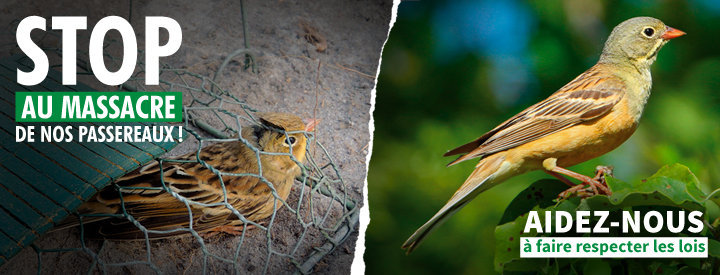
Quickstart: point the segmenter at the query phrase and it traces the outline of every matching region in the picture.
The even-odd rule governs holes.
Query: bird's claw
[[[560,193],[558,196],[561,199],[566,199],[573,195],[583,198],[590,197],[596,195],[611,195],[612,193],[609,189],[606,182],[605,177],[609,175],[611,177],[614,168],[611,166],[603,166],[601,165],[596,167],[596,174],[594,178],[588,178],[588,180],[580,184],[574,186]]]
[[[606,186],[607,186],[605,179],[606,176],[613,176],[613,172],[614,168],[613,166],[608,166],[598,165],[596,168],[596,174],[594,178],[593,179],[601,183]]]

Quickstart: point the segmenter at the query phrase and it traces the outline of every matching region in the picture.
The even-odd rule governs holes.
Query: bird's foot
[[[596,167],[596,174],[594,178],[593,179],[601,183],[606,186],[607,186],[605,179],[606,176],[613,176],[613,172],[614,168],[613,166],[606,166],[600,165]]]
[[[571,186],[570,188],[560,193],[559,196],[562,199],[567,198],[574,194],[583,198],[598,195],[610,195],[611,193],[605,182],[605,175],[611,175],[613,168],[606,166],[600,166],[596,167],[596,174],[594,178],[589,177],[561,167],[556,165],[556,159],[550,158],[543,161],[543,166],[548,174],[552,175]],[[562,175],[566,175],[579,180],[583,182],[581,184],[575,185]]]
[[[565,199],[573,195],[577,195],[578,197],[585,198],[590,197],[596,195],[611,195],[612,193],[607,186],[604,179],[604,174],[600,173],[599,177],[593,178],[587,181],[574,186],[560,193],[558,197],[562,199]]]
[[[224,226],[219,226],[208,230],[204,232],[200,233],[200,236],[204,238],[209,238],[217,235],[220,233],[224,233],[236,236],[242,235],[245,230],[254,228],[254,225],[241,225],[237,226],[231,225],[222,225]]]
[[[584,198],[592,196],[592,190],[586,185],[581,183],[569,188],[562,192],[558,194],[558,198],[561,199],[566,199],[574,195],[576,195],[579,197]]]

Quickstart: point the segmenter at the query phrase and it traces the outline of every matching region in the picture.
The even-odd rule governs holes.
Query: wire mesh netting
[[[357,202],[348,195],[348,187],[343,178],[340,169],[329,153],[333,148],[325,148],[312,132],[284,131],[285,136],[301,132],[307,139],[306,161],[301,162],[291,153],[274,153],[262,151],[241,135],[242,129],[255,126],[264,127],[258,116],[258,111],[218,84],[218,80],[227,64],[239,58],[246,66],[248,74],[257,69],[246,41],[245,47],[230,54],[211,77],[163,64],[160,73],[160,86],[144,86],[144,52],[139,51],[136,72],[128,82],[110,89],[136,91],[178,91],[183,93],[183,107],[182,138],[187,145],[186,152],[194,152],[198,155],[211,145],[221,143],[242,143],[256,153],[259,170],[262,171],[261,155],[281,154],[290,157],[301,169],[301,176],[295,179],[290,197],[286,200],[278,194],[274,184],[261,173],[232,173],[218,169],[199,158],[190,159],[171,156],[164,156],[156,160],[160,164],[194,162],[215,173],[220,180],[224,199],[220,202],[209,204],[194,201],[173,190],[163,183],[162,187],[114,187],[119,193],[142,190],[167,192],[186,206],[189,220],[193,219],[192,208],[221,206],[228,209],[245,224],[252,225],[252,229],[243,229],[239,236],[222,236],[209,238],[223,238],[225,250],[208,245],[208,241],[193,225],[161,231],[149,230],[123,207],[120,214],[108,214],[104,216],[127,220],[136,225],[146,236],[136,243],[137,249],[127,249],[124,257],[108,250],[123,248],[114,241],[87,239],[82,225],[78,230],[80,245],[51,247],[31,245],[37,256],[39,273],[44,271],[45,255],[75,253],[90,257],[91,263],[87,273],[112,271],[119,267],[124,271],[153,271],[160,273],[168,270],[161,266],[170,261],[191,261],[179,264],[186,270],[208,272],[226,271],[263,273],[281,271],[311,272],[316,264],[345,241],[356,228],[358,220]],[[244,215],[229,203],[224,179],[234,177],[250,177],[258,179],[272,190],[273,210],[269,218],[259,221],[247,220]],[[158,246],[173,239],[157,241],[149,239],[150,234],[170,233],[185,230],[184,241],[195,250],[202,251],[198,258],[179,250],[173,259],[167,259],[165,255],[155,255]],[[60,41],[60,32],[48,31],[35,40],[51,56],[51,60],[60,60],[63,48],[50,46]],[[122,42],[112,39],[105,39],[105,64],[111,71],[120,67],[122,59],[116,55],[122,48]],[[87,51],[77,50],[78,75],[92,75]],[[103,214],[79,215],[79,220],[99,217]],[[16,30],[17,21],[8,29]],[[60,68],[59,63],[50,67]]]

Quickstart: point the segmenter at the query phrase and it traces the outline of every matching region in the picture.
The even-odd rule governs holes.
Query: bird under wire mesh
[[[167,271],[167,262],[175,261],[187,271],[216,272],[220,271],[264,273],[282,271],[310,272],[321,259],[345,241],[353,231],[358,221],[357,203],[348,194],[348,187],[327,148],[315,138],[312,129],[317,120],[303,121],[291,114],[260,112],[217,84],[217,78],[231,59],[250,53],[246,48],[230,54],[212,77],[163,65],[160,72],[161,85],[149,87],[144,85],[144,63],[139,61],[136,72],[130,80],[115,88],[134,91],[182,91],[184,103],[182,129],[187,153],[179,156],[164,156],[118,179],[77,210],[77,215],[66,220],[61,226],[78,225],[79,245],[50,247],[32,245],[38,259],[38,272],[43,271],[44,256],[50,254],[80,254],[92,260],[87,272],[130,271]],[[200,251],[199,258],[179,251],[171,260],[155,254],[163,242],[183,241],[188,246]],[[119,68],[121,60],[113,55],[121,45],[117,40],[107,39],[104,54],[106,66]],[[61,47],[47,47],[59,39],[59,33],[48,31],[38,40],[47,53],[62,56]],[[92,75],[86,51],[78,50],[78,74]],[[133,249],[109,239],[139,239]],[[218,238],[223,241],[225,250],[207,244]],[[138,60],[144,60],[140,50]],[[117,248],[128,253],[117,253]]]

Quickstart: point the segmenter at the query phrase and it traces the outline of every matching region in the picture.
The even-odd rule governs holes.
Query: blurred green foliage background
[[[482,194],[428,237],[413,254],[406,256],[400,246],[411,234],[440,208],[473,170],[476,161],[470,161],[448,168],[444,166],[453,159],[440,156],[446,151],[474,139],[521,110],[546,97],[595,63],[607,36],[615,25],[634,16],[653,16],[689,34],[671,42],[662,49],[653,68],[653,90],[638,130],[624,145],[602,157],[571,168],[576,171],[592,175],[597,164],[615,165],[615,177],[630,182],[649,176],[666,164],[683,163],[696,174],[706,192],[720,187],[720,33],[720,1],[605,1],[583,0],[549,1],[403,1],[383,53],[376,98],[374,143],[368,178],[371,221],[366,234],[365,262],[368,274],[443,273],[493,273],[494,229],[508,203],[533,181],[550,177],[542,172],[532,172],[512,179]],[[716,206],[706,213],[712,220],[720,215]]]

